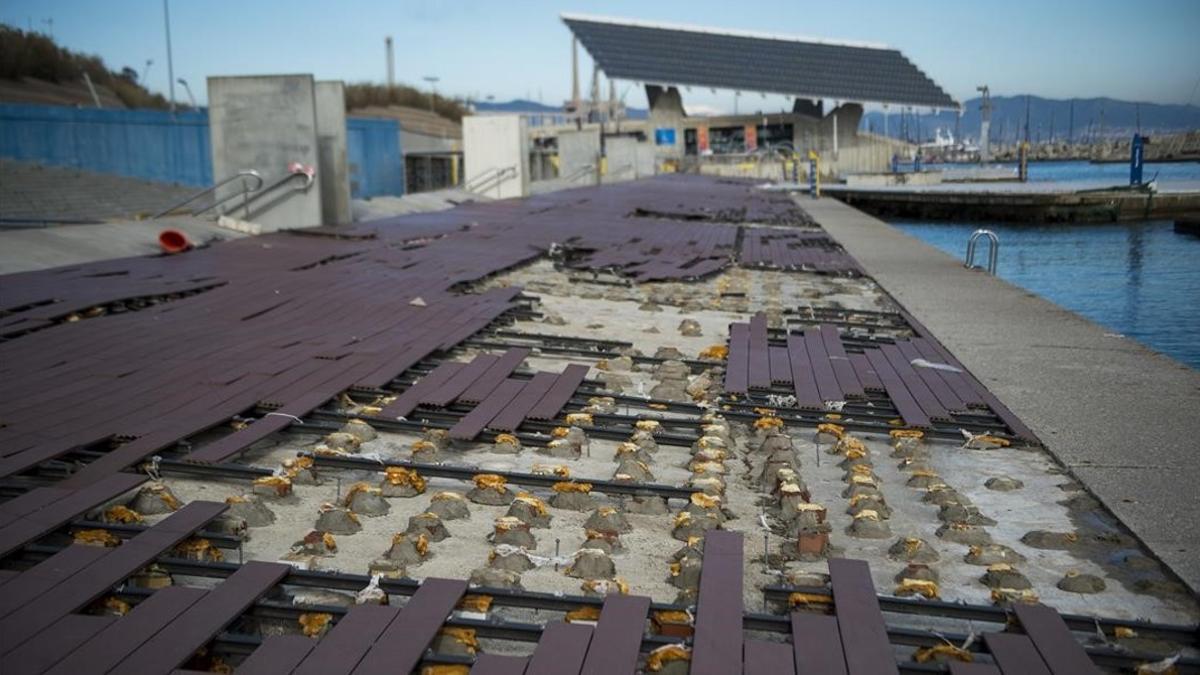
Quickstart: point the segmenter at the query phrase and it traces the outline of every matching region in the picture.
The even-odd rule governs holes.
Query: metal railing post
[[[964,267],[970,269],[974,268],[974,259],[976,248],[976,242],[980,237],[985,236],[988,238],[989,246],[987,272],[992,275],[996,274],[998,263],[999,242],[998,237],[994,232],[986,229],[977,229],[970,237],[968,241],[964,264]]]

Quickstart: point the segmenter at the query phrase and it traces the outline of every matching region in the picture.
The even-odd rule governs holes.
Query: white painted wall
[[[315,85],[315,102],[318,138],[319,161],[317,169],[317,179],[322,201],[322,224],[327,225],[349,224],[352,220],[351,207],[351,192],[347,156],[347,135],[343,81],[317,81]]]
[[[498,170],[515,170],[515,175],[485,190],[483,194],[495,198],[523,197],[529,195],[529,145],[526,121],[518,115],[498,115],[476,116],[463,117],[464,185],[471,187],[488,175]]]

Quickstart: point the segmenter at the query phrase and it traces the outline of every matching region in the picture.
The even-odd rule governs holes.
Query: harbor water
[[[892,221],[900,229],[962,260],[971,232],[982,227],[994,231],[1001,241],[997,275],[1133,340],[1200,370],[1200,236],[1176,233],[1170,221],[1110,224],[1044,224]],[[1107,178],[1128,180],[1128,167],[1120,165],[1091,165],[1085,162],[1034,163],[1030,168],[1031,180],[1069,180]],[[1148,164],[1145,177],[1200,178],[1200,163]],[[981,239],[975,264],[986,264],[987,243]]]

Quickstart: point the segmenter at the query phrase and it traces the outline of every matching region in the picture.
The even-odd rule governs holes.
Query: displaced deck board
[[[252,561],[246,563],[183,613],[168,624],[158,633],[120,663],[116,670],[131,673],[156,673],[167,672],[183,665],[194,652],[205,645],[220,631],[235,620],[251,605],[278,583],[292,568],[287,564]]]
[[[445,361],[440,364],[432,371],[413,384],[391,403],[384,407],[380,413],[381,417],[397,418],[406,416],[414,410],[420,402],[421,398],[436,391],[466,365],[455,361]]]
[[[293,672],[297,675],[347,675],[360,665],[364,657],[388,627],[400,613],[400,608],[380,605],[367,604],[354,606],[321,640]],[[407,672],[412,669],[402,669],[397,666],[392,672]]]
[[[0,620],[0,631],[11,644],[18,644],[47,628],[65,614],[79,610],[140,569],[227,509],[227,504],[195,501],[188,504],[151,528],[139,534],[43,594],[36,603],[32,603]]]
[[[116,617],[75,614],[68,614],[44,631],[0,659],[0,671],[7,675],[36,675],[44,672],[72,651],[116,621]]]
[[[849,675],[877,675],[898,674],[894,652],[889,640],[868,565],[865,561],[836,558],[828,562],[835,611]]]
[[[847,355],[849,360],[865,390],[882,392],[886,391],[884,386],[865,354],[861,353],[852,353]]]
[[[454,439],[461,440],[473,440],[503,409],[509,405],[525,386],[525,381],[513,379],[507,379],[502,383],[472,410],[461,418],[449,431],[449,436]]]
[[[758,312],[750,319],[748,339],[748,388],[753,389],[769,389],[771,384],[771,376],[769,362],[769,352],[767,323],[765,314]]]
[[[43,487],[32,490],[0,504],[0,528],[22,517],[30,514],[70,494],[69,490],[50,487]]]
[[[749,325],[742,323],[732,323],[729,328],[729,347],[724,384],[725,393],[738,394],[745,394],[748,390],[749,348]]]
[[[470,675],[524,675],[529,661],[529,657],[491,654],[480,654],[476,660],[470,671]],[[569,671],[559,671],[564,673]]]
[[[779,346],[771,346],[769,349],[769,355],[770,377],[773,384],[792,384],[792,378],[791,367],[787,348]]]
[[[574,624],[563,622],[554,622],[547,625],[543,631],[524,675],[558,675],[570,673],[578,673],[582,667],[593,635],[593,627],[583,624]]]
[[[815,378],[819,395],[823,401],[833,401],[844,400],[844,393],[839,385],[822,338],[817,328],[804,331],[804,341],[807,351],[812,372]]]
[[[609,595],[605,599],[584,663],[580,671],[580,675],[614,675],[634,672],[645,630],[646,619],[651,603],[650,598],[638,596]]]
[[[455,400],[499,359],[495,356],[490,354],[478,354],[474,359],[459,370],[434,391],[421,397],[420,403],[440,407],[447,406]]]
[[[179,586],[170,586],[159,590],[133,608],[131,612],[84,644],[67,655],[47,672],[54,675],[73,675],[84,672],[107,672],[203,597],[207,593],[201,589]]]
[[[0,618],[5,617],[29,603],[35,601],[44,593],[110,552],[108,548],[74,544],[61,550],[22,573],[0,586]]]
[[[393,673],[406,673],[416,668],[428,646],[467,589],[467,581],[431,577],[423,580],[418,590],[405,605],[397,618],[390,623],[377,641],[364,656],[360,664],[353,671],[354,675],[389,675]]]
[[[538,372],[526,383],[524,387],[503,410],[492,419],[487,427],[500,431],[511,432],[516,430],[540,399],[547,393],[558,377],[556,373],[544,372]]]
[[[1098,674],[1099,670],[1092,662],[1057,612],[1051,608],[1041,604],[1033,605],[1017,603],[1012,608],[1018,620],[1053,675],[1065,675],[1069,673],[1073,675]]]
[[[550,420],[555,418],[575,393],[584,380],[589,370],[588,366],[576,364],[568,364],[547,392],[529,412],[525,418],[529,419],[540,420]]]
[[[1050,671],[1045,664],[1030,638],[1024,635],[1009,633],[985,633],[983,637],[986,645],[1000,669],[1006,675],[1050,675]]]
[[[147,480],[146,475],[122,474],[113,474],[83,489],[72,492],[16,519],[0,529],[0,556],[6,555],[20,547],[64,525],[81,514],[138,486]]]
[[[841,635],[836,617],[800,611],[794,611],[790,618],[794,665],[798,675],[809,673],[827,675],[846,675],[846,660],[843,652]]]
[[[317,644],[313,639],[302,635],[273,635],[266,638],[236,669],[237,675],[289,675],[304,659]]]
[[[744,656],[743,671],[744,675],[795,675],[794,658],[792,648],[786,643],[769,642],[760,640],[746,639],[744,647]]]
[[[692,675],[721,675],[734,672],[740,667],[743,648],[743,539],[741,533],[712,530],[705,535],[703,561],[697,599],[697,612],[694,624]]]
[[[931,421],[912,396],[901,379],[894,371],[885,356],[878,349],[868,349],[863,351],[867,357],[870,364],[883,384],[889,398],[905,423],[909,426],[920,428],[927,428],[931,427]]]
[[[801,335],[794,334],[787,336],[787,345],[794,392],[797,399],[797,405],[801,408],[813,410],[824,410],[824,403],[819,393],[804,339]]]
[[[820,324],[818,329],[837,381],[845,397],[859,398],[864,395],[863,386],[859,380],[853,367],[849,360],[840,336],[836,328],[828,324]]]
[[[991,664],[981,663],[973,663],[951,662],[949,669],[950,675],[1001,675],[1001,671],[995,666]]]
[[[459,402],[468,403],[478,403],[482,401],[494,390],[501,385],[524,360],[530,353],[529,348],[512,348],[503,353],[498,360],[458,397]]]

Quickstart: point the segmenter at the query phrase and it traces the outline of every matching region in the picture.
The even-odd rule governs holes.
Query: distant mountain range
[[[1145,135],[1200,129],[1200,106],[1171,104],[1139,103],[1108,98],[1072,99],[1062,100],[1028,96],[1030,136],[1033,141],[1066,141],[1070,133],[1077,142],[1098,138],[1127,138],[1140,128]],[[931,141],[939,127],[950,134],[956,130],[956,113],[950,112],[902,116],[899,107],[889,110],[886,135]],[[1026,96],[992,96],[991,135],[992,142],[1014,142],[1023,138],[1026,113]],[[965,101],[959,127],[962,137],[977,141],[980,131],[980,97]],[[882,112],[870,112],[864,116],[861,128],[884,134],[884,120]]]

